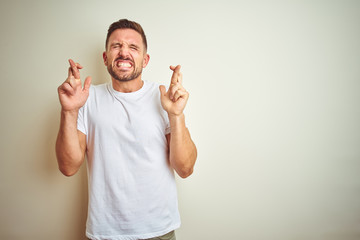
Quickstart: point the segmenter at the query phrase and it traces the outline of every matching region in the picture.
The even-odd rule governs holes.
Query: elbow
[[[73,160],[69,161],[61,161],[58,157],[58,168],[61,173],[65,176],[70,177],[76,174],[79,170],[83,161],[81,160],[77,161]]]
[[[78,170],[79,169],[71,169],[64,167],[59,167],[60,172],[65,176],[68,177],[70,177],[76,174]]]
[[[58,168],[59,170],[64,176],[70,177],[76,174],[80,168],[84,160],[85,159],[80,156],[76,157],[66,156],[57,153]]]
[[[176,170],[177,174],[182,178],[184,179],[190,176],[193,172],[193,167],[183,167],[181,168]]]
[[[188,177],[193,174],[195,162],[197,157],[197,153],[196,150],[195,150],[192,156],[187,159],[188,160],[180,163],[179,163],[180,161],[173,165],[175,170],[180,177],[184,179]],[[174,162],[176,162],[175,160]]]

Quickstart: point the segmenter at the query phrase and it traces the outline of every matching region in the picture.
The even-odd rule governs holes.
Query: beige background
[[[54,147],[59,121],[59,107],[56,88],[67,78],[67,58],[73,58],[84,66],[82,76],[92,75],[95,84],[110,80],[101,58],[108,25],[120,18],[128,18],[140,22],[147,33],[151,58],[143,78],[167,84],[171,75],[168,64],[183,64],[184,84],[191,94],[186,113],[188,126],[198,147],[199,155],[194,175],[185,180],[178,179],[179,202],[183,223],[177,234],[180,240],[244,239],[249,240],[360,240],[360,6],[359,1],[183,1],[9,1],[0,1],[1,146],[0,153],[0,240],[35,240],[83,240],[84,236],[87,205],[86,165],[76,176],[69,178],[62,176],[57,169]]]

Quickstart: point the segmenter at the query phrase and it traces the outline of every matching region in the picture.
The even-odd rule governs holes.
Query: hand
[[[177,65],[176,67],[172,66],[170,66],[170,68],[173,72],[171,79],[171,82],[169,88],[167,92],[165,86],[161,85],[160,87],[161,97],[161,102],[162,106],[167,113],[172,116],[178,116],[182,114],[185,107],[188,99],[189,97],[189,93],[183,88],[182,83],[182,74],[180,71],[181,66]]]
[[[89,90],[91,82],[91,77],[88,77],[85,79],[84,88],[82,88],[82,84],[80,78],[80,74],[79,69],[84,68],[79,64],[70,59],[69,62],[70,66],[68,70],[68,77],[64,83],[58,87],[58,92],[59,98],[63,111],[78,111],[85,103],[89,95]]]

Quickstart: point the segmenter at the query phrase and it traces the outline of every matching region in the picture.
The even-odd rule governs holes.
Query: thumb
[[[162,98],[166,93],[166,89],[164,85],[160,85],[159,87],[161,95]]]
[[[90,87],[91,83],[91,77],[90,76],[86,78],[84,82],[84,86],[83,90],[86,91],[88,91]]]

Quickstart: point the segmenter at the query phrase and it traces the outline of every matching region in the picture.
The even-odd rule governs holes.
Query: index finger
[[[171,66],[170,65],[170,69],[174,71],[173,72],[171,79],[171,84],[181,83],[179,79],[179,78],[181,74],[180,70],[181,66],[179,65],[175,66],[177,67]]]
[[[69,59],[70,67],[71,67],[72,75],[73,75],[75,79],[80,79],[80,74],[79,69],[83,68],[82,67],[80,64],[76,64],[72,59]]]

